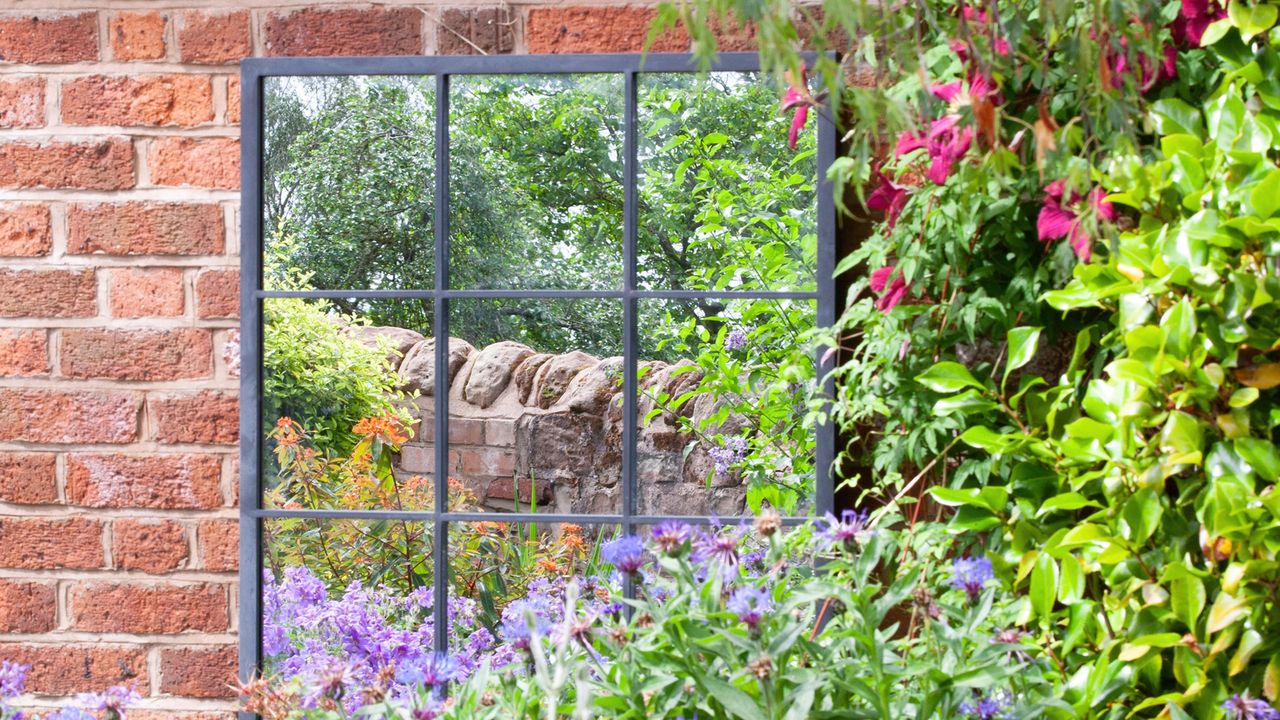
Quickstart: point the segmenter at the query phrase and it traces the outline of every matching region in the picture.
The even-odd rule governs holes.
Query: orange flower
[[[286,416],[278,419],[276,423],[276,430],[275,434],[278,445],[283,446],[290,446],[295,445],[301,440],[300,430],[299,426]]]
[[[353,431],[357,434],[368,437],[375,436],[380,438],[387,444],[397,446],[407,442],[408,436],[403,431],[402,423],[393,413],[387,413],[381,416],[363,418],[354,426]]]
[[[550,573],[557,574],[561,572],[560,566],[551,560],[544,558],[540,558],[538,561],[538,565],[543,569]]]
[[[565,522],[560,525],[561,532],[565,535],[575,535],[580,536],[583,531],[582,527],[576,524]]]
[[[478,534],[485,535],[497,535],[505,532],[505,523],[490,521],[479,521],[472,526]]]
[[[586,550],[586,544],[584,538],[578,534],[564,534],[561,539],[561,545],[567,549],[574,552],[580,552]]]

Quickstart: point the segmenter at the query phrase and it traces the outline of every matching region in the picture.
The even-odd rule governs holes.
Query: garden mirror
[[[609,588],[609,562],[599,544],[675,517],[694,524],[730,523],[768,506],[790,523],[831,508],[832,431],[823,418],[824,381],[815,332],[834,321],[834,206],[824,172],[834,156],[835,134],[827,118],[815,117],[789,145],[789,119],[777,115],[777,84],[757,70],[755,54],[725,54],[706,75],[685,55],[247,61],[244,66],[242,514],[242,671],[308,672],[345,642],[325,619],[358,617],[399,638],[399,653],[447,651],[465,668],[512,649],[507,609],[567,575],[604,578],[596,593],[631,593],[630,582]]]

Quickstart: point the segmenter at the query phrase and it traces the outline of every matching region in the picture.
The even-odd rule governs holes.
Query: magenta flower
[[[895,152],[898,156],[922,147],[926,149],[931,160],[930,168],[926,174],[935,184],[944,185],[956,164],[968,151],[972,143],[972,127],[957,128],[960,117],[956,115],[947,115],[933,122],[928,133],[921,138],[906,131],[900,136]]]
[[[1174,38],[1180,45],[1195,47],[1200,46],[1204,32],[1215,21],[1227,16],[1226,10],[1215,0],[1182,0],[1180,13],[1170,26]]]
[[[975,99],[981,99],[994,98],[998,93],[998,88],[992,80],[981,73],[972,72],[966,80],[956,80],[948,83],[934,84],[929,87],[930,92],[944,101],[950,103],[958,100],[964,103],[968,103]]]
[[[904,277],[900,272],[896,272],[896,266],[890,264],[875,271],[871,275],[869,285],[873,291],[882,294],[876,303],[876,308],[884,313],[888,313],[905,298],[907,287]]]
[[[1081,262],[1089,262],[1092,251],[1092,240],[1083,225],[1081,212],[1075,209],[1086,197],[1074,190],[1064,203],[1065,187],[1063,181],[1058,180],[1046,187],[1043,203],[1037,221],[1038,237],[1043,243],[1067,237],[1074,252]],[[1088,194],[1088,201],[1098,219],[1113,221],[1117,218],[1113,204],[1104,200],[1105,192],[1099,187]]]
[[[789,110],[793,111],[792,121],[788,134],[788,143],[791,150],[796,150],[800,133],[807,124],[809,109],[815,102],[808,90],[807,68],[802,66],[800,79],[798,83],[793,80],[789,71],[787,75],[789,85],[783,97],[780,112],[784,113]]]
[[[965,20],[977,24],[984,35],[991,34],[990,27],[991,23],[989,15],[985,9],[978,9],[970,5],[965,5],[962,16]],[[992,40],[992,49],[998,55],[1004,57],[1009,55],[1011,48],[1007,39],[997,33]],[[950,46],[961,56],[963,60],[967,61],[967,48],[960,41],[953,41]]]
[[[1144,54],[1138,54],[1136,71],[1139,88],[1144,94],[1160,82],[1175,78],[1177,73],[1176,68],[1177,50],[1171,46],[1165,46],[1162,51],[1161,61],[1158,66],[1154,65],[1152,59]],[[1108,64],[1111,71],[1110,84],[1117,89],[1124,85],[1124,76],[1130,69],[1127,38],[1123,37],[1120,40],[1120,52],[1115,52],[1109,47],[1104,50],[1104,55],[1108,57]]]
[[[892,230],[909,196],[907,188],[896,184],[886,175],[876,168],[873,174],[879,183],[868,196],[866,201],[868,209],[885,213],[888,228]]]

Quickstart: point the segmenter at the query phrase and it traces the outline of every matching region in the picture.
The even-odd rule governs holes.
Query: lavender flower
[[[601,550],[601,557],[620,571],[629,574],[636,574],[644,564],[643,553],[644,547],[642,541],[637,536],[624,536],[605,543]]]
[[[1234,695],[1226,701],[1221,706],[1229,720],[1280,720],[1280,712],[1275,709],[1263,699],[1249,697],[1247,692]]]
[[[992,564],[989,558],[983,557],[976,558],[965,556],[954,559],[953,564],[952,576],[949,582],[953,588],[964,590],[971,602],[976,600],[987,582],[991,581],[994,577]]]
[[[462,666],[456,658],[445,653],[438,652],[427,656],[422,662],[401,666],[398,673],[397,680],[406,684],[419,684],[428,688],[433,691],[438,691],[450,682],[463,679],[464,673]]]
[[[749,329],[735,329],[727,333],[724,339],[723,344],[724,349],[730,351],[737,351],[746,347]]]
[[[709,448],[707,452],[715,464],[715,475],[722,476],[727,474],[732,466],[742,462],[745,458],[748,444],[745,438],[738,436],[727,438],[720,447]]]
[[[0,663],[0,700],[10,699],[22,694],[25,686],[26,676],[30,666],[6,660]]]
[[[962,716],[972,717],[978,720],[992,720],[1007,716],[1007,706],[1011,703],[1012,697],[1007,692],[997,692],[985,697],[980,697],[971,702],[967,701],[960,704],[957,708],[958,713]]]
[[[106,720],[124,720],[125,716],[124,709],[141,699],[134,686],[113,686],[100,693],[90,693],[82,694],[77,697],[77,703],[86,711],[103,713]]]
[[[828,512],[823,519],[824,525],[819,531],[819,536],[825,544],[827,549],[836,548],[852,549],[856,544],[858,539],[866,530],[867,515],[866,511],[859,512],[851,509],[842,510],[839,520],[832,513]]]
[[[693,535],[692,527],[684,523],[673,520],[667,520],[654,527],[651,531],[651,538],[656,547],[663,553],[669,556],[675,556],[684,545]]]
[[[765,614],[773,609],[772,599],[768,591],[763,588],[739,588],[733,592],[725,607],[729,610],[737,614],[740,621],[753,631],[757,629]]]

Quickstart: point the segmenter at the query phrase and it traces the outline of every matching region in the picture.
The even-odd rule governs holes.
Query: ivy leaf
[[[981,390],[985,388],[983,384],[973,377],[966,367],[960,363],[949,361],[944,361],[936,364],[914,379],[935,392],[946,393],[954,392],[971,387]]]

